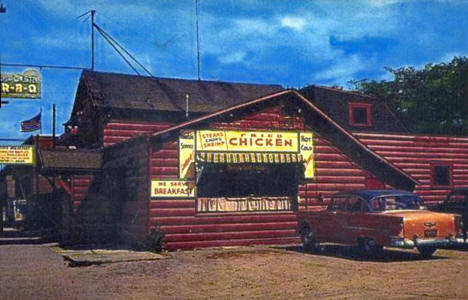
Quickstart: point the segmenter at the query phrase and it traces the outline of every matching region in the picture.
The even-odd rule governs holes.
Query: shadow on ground
[[[430,258],[423,258],[415,251],[395,249],[384,249],[382,253],[377,256],[367,257],[362,255],[357,247],[336,245],[324,245],[322,251],[318,252],[305,252],[301,246],[275,247],[278,249],[282,249],[288,251],[292,251],[306,254],[307,255],[318,255],[330,257],[334,257],[358,261],[380,262],[385,263],[400,262],[409,261],[432,260],[447,259],[447,257],[438,255],[438,251]]]

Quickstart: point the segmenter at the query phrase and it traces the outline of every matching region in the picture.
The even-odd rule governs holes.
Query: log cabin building
[[[164,233],[165,247],[170,250],[204,247],[257,244],[285,244],[298,242],[296,213],[301,210],[316,209],[326,205],[331,195],[341,189],[394,188],[416,191],[427,203],[442,201],[452,187],[468,186],[468,137],[433,136],[410,133],[385,102],[364,95],[326,87],[309,86],[299,90],[285,89],[278,85],[266,85],[147,77],[87,71],[82,72],[70,119],[65,125],[65,131],[60,141],[63,153],[91,153],[90,172],[61,168],[69,181],[66,191],[74,205],[73,216],[89,236],[106,236],[130,242],[143,240],[155,230]],[[49,159],[49,167],[40,169],[54,170],[54,159]]]

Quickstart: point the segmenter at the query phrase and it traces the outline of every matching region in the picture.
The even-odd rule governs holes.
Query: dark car
[[[430,206],[429,209],[433,211],[441,212],[445,212],[458,214],[462,216],[463,228],[464,238],[467,239],[468,217],[468,187],[463,188],[457,188],[452,190],[447,196],[444,202],[438,204],[434,206]]]

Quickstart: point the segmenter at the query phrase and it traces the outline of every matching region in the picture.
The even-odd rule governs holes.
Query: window
[[[357,196],[353,195],[341,195],[339,196],[333,197],[328,208],[328,210],[333,211],[339,211],[360,212],[361,210],[361,198]]]
[[[431,168],[431,177],[432,185],[435,186],[450,186],[452,183],[452,177],[451,179],[452,170],[451,165],[446,163],[432,163]]]
[[[348,211],[353,212],[357,212],[361,211],[361,200],[359,197],[355,196],[351,196],[348,198],[347,209]]]
[[[372,212],[386,211],[391,210],[417,209],[419,209],[422,202],[420,198],[414,195],[394,195],[390,196],[385,196],[373,198],[368,202]]]
[[[369,127],[372,125],[371,114],[371,103],[349,103],[349,122],[351,126],[364,126]]]
[[[197,189],[198,197],[231,197],[264,196],[293,196],[297,195],[298,176],[299,172],[295,164],[284,164],[280,165],[268,164],[204,164],[197,185]]]
[[[344,196],[339,196],[332,198],[332,199],[329,205],[328,210],[333,211],[346,211],[347,205],[347,197],[346,195]]]

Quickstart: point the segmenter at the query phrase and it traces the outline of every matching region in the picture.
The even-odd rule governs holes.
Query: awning
[[[248,152],[244,153],[220,152],[200,152],[202,151],[196,153],[196,161],[204,163],[277,163],[300,163],[304,161],[302,154],[298,153],[268,153]]]

